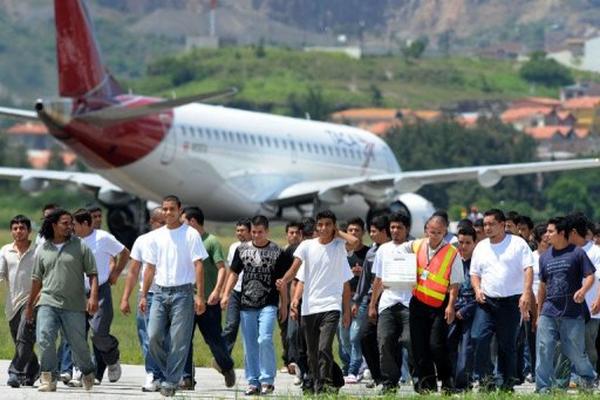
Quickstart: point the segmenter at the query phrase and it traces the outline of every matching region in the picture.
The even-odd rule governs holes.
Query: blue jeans
[[[222,335],[221,322],[221,309],[219,304],[214,305],[206,305],[206,311],[201,315],[195,315],[195,323],[198,327],[216,362],[223,372],[233,369],[234,363],[229,353],[225,340]],[[194,374],[193,367],[193,341],[191,341],[189,352],[186,361],[183,378],[193,378]],[[192,325],[192,340],[195,329]]]
[[[520,295],[510,296],[511,297],[497,298],[487,297],[485,304],[478,304],[475,313],[471,333],[475,350],[474,372],[479,377],[483,391],[492,389],[499,383],[502,390],[511,390],[517,382],[517,338],[519,329],[520,313],[518,306]],[[502,378],[501,382],[496,383],[493,375],[490,346],[491,339],[494,333],[496,334],[498,350],[497,366],[498,374]]]
[[[342,369],[345,374],[351,374],[356,376],[359,374],[363,359],[361,345],[361,336],[360,334],[367,317],[368,304],[364,299],[361,303],[356,317],[352,319],[350,327],[345,329],[341,320],[338,328],[339,348],[340,357],[344,365]]]
[[[191,284],[172,287],[158,287],[154,294],[150,311],[148,328],[149,344],[149,352],[157,364],[165,380],[160,384],[165,388],[176,388],[182,376],[189,348],[194,320],[194,292]],[[170,343],[169,351],[165,350],[165,339]]]
[[[145,315],[137,308],[136,318],[137,332],[145,363],[145,369],[146,373],[152,373],[155,380],[163,380],[161,370],[149,351],[149,342],[148,329],[150,310],[153,298],[153,293],[149,292],[147,295],[147,309]],[[139,302],[139,297],[140,293],[138,293],[138,304]]]
[[[278,310],[276,306],[271,305],[258,309],[242,309],[240,315],[245,357],[244,356],[245,372],[246,378],[249,384],[258,387],[262,384],[273,384],[276,372],[276,364],[275,351],[273,341],[273,332]]]
[[[581,377],[585,387],[592,387],[596,374],[585,352],[585,322],[583,319],[567,318],[552,318],[542,315],[538,320],[536,343],[537,358],[536,363],[536,391],[541,392],[545,392],[555,387],[554,364],[556,347],[559,342],[561,343],[561,351],[569,360],[573,366],[577,375]]]
[[[456,388],[463,390],[471,388],[471,378],[473,366],[473,356],[474,352],[473,343],[471,337],[471,332],[473,320],[472,317],[466,320],[456,320],[450,325],[448,333],[448,343],[452,364],[454,367],[454,376]]]
[[[58,373],[58,364],[56,348],[56,342],[59,330],[61,329],[71,347],[72,355],[76,365],[78,365],[84,375],[94,372],[96,368],[91,358],[90,351],[86,338],[86,314],[82,311],[74,311],[66,310],[50,306],[43,305],[38,307],[37,318],[37,326],[36,333],[40,354],[41,372],[51,372],[56,380]]]

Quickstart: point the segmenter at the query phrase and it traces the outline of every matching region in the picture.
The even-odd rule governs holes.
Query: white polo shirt
[[[117,256],[125,247],[111,234],[103,230],[94,229],[91,234],[81,239],[91,250],[95,258],[98,275],[98,285],[101,285],[107,282],[110,274],[110,264],[111,258]],[[89,282],[86,275],[85,284],[87,289],[89,289]]]
[[[194,261],[208,259],[208,255],[202,241],[200,234],[194,229],[183,223],[181,226],[175,229],[169,229],[166,225],[154,231],[151,237],[150,243],[147,247],[147,255],[142,257],[155,267],[155,283],[160,286],[169,287],[195,283],[195,272]]]
[[[590,312],[590,317],[594,319],[600,319],[600,313],[595,315],[591,314],[591,307],[597,296],[600,288],[600,247],[596,246],[592,241],[588,241],[582,248],[586,253],[588,257],[591,261],[593,265],[596,269],[594,276],[594,284],[586,294],[585,297],[586,303]]]
[[[493,297],[506,297],[523,294],[524,272],[527,268],[532,268],[534,264],[534,258],[531,250],[526,241],[519,236],[511,234],[505,234],[504,238],[500,243],[494,244],[490,243],[489,237],[476,244],[471,261],[470,274],[481,277],[481,289],[486,296]]]

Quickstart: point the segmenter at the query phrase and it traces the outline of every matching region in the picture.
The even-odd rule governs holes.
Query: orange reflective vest
[[[428,263],[428,243],[425,239],[413,242],[413,250],[417,256],[417,284],[413,291],[413,295],[423,303],[433,307],[438,307],[442,306],[448,291],[449,281],[453,263],[458,251],[453,245],[447,244],[440,249]]]

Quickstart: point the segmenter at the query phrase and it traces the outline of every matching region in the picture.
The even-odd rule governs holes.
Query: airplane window
[[[308,152],[311,153],[312,153],[312,151],[310,143],[307,143],[306,146]]]
[[[354,149],[350,149],[349,151],[350,157],[354,159],[355,158],[355,154]]]
[[[340,157],[341,155],[340,149],[337,147],[335,149],[336,156]]]
[[[197,131],[199,138],[203,138],[203,132],[202,128],[197,128]]]
[[[181,131],[184,137],[185,135],[186,137],[186,133],[187,133],[185,128],[186,127],[182,125],[181,127]]]
[[[304,146],[302,142],[298,142],[298,146],[301,152],[302,151],[303,153],[304,149]]]
[[[260,146],[263,146],[263,138],[262,136],[258,136],[258,142]]]
[[[265,140],[268,147],[271,147],[271,142],[269,138],[267,137],[266,136]]]
[[[287,144],[286,140],[282,140],[282,145],[283,149],[287,149]]]
[[[242,134],[244,135],[242,136],[245,144],[248,145],[249,143],[248,136],[246,134]]]
[[[290,148],[293,150],[295,150],[295,144],[291,139],[290,141]]]
[[[326,155],[327,151],[326,152],[326,147],[323,145],[321,145],[321,151],[323,155]]]
[[[196,135],[194,130],[191,126],[190,129],[190,136],[193,138],[195,138]]]
[[[240,143],[242,143],[242,138],[240,133],[238,131],[236,134],[237,141]]]
[[[252,144],[252,145],[256,145],[256,141],[254,135],[250,135],[250,140]]]
[[[207,139],[210,140],[212,140],[212,134],[210,129],[207,129],[206,131],[207,135]]]
[[[314,144],[313,147],[314,145],[314,150],[316,154],[319,154],[319,149],[318,145]]]
[[[279,148],[279,143],[277,139],[275,138],[274,137],[273,142],[275,147],[278,148]]]
[[[233,144],[234,140],[234,136],[233,132],[229,131],[228,133],[230,142],[232,142]]]
[[[343,152],[343,156],[347,158],[348,157],[347,150],[346,148],[343,148],[342,151]]]

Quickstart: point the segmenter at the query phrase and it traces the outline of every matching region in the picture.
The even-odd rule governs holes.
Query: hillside
[[[519,65],[514,62],[461,57],[424,59],[407,62],[399,57],[373,57],[356,60],[338,54],[310,53],[284,49],[266,48],[264,56],[257,49],[245,48],[228,48],[219,50],[198,50],[171,58],[166,58],[150,65],[146,77],[130,83],[135,92],[170,96],[174,93],[180,96],[237,86],[241,91],[233,98],[225,101],[233,105],[289,114],[294,102],[306,97],[311,89],[316,90],[334,108],[353,106],[379,105],[394,107],[409,107],[432,108],[454,105],[462,101],[506,100],[529,95],[558,97],[558,90],[531,86],[520,78],[518,72]]]

